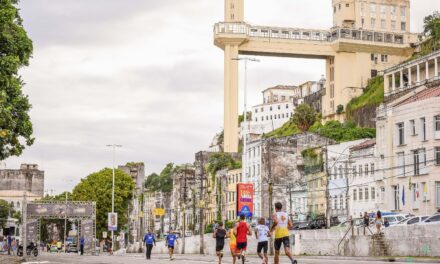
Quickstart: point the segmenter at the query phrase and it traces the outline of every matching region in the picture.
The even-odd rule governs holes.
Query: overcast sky
[[[37,163],[46,172],[45,189],[57,193],[70,189],[90,173],[112,165],[112,152],[104,145],[115,143],[124,145],[117,152],[117,164],[124,164],[129,161],[145,161],[147,173],[158,172],[168,162],[181,163],[194,161],[194,152],[207,149],[214,135],[223,128],[223,52],[213,45],[212,25],[223,20],[223,0],[128,0],[21,0],[20,6],[25,28],[34,43],[34,53],[30,66],[21,71],[26,85],[24,89],[33,106],[31,116],[34,126],[36,141],[21,157],[6,160],[6,168],[18,168],[20,163]],[[246,20],[253,24],[329,29],[332,21],[331,0],[251,0],[246,3]],[[249,65],[249,105],[260,103],[262,89],[279,84],[299,84],[308,80],[318,80],[325,70],[323,61],[313,60],[265,58],[258,64]],[[423,17],[440,7],[439,0],[412,0],[412,30],[418,32],[422,30]]]

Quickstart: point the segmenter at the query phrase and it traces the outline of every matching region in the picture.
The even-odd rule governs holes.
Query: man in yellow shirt
[[[281,246],[283,243],[285,252],[291,261],[292,264],[297,264],[297,261],[293,259],[293,257],[290,251],[290,246],[289,231],[293,226],[292,222],[289,218],[286,212],[282,212],[282,204],[278,201],[275,205],[275,213],[272,218],[273,220],[273,224],[271,229],[271,233],[275,232],[275,237],[274,246],[275,250],[274,263],[279,264],[279,258]]]

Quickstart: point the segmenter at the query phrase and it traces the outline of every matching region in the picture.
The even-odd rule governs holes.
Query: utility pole
[[[270,139],[262,143],[265,144],[265,148],[266,150],[264,154],[265,159],[267,164],[266,166],[267,168],[268,184],[269,204],[269,223],[270,227],[272,227],[273,203],[273,181],[272,176],[271,159],[270,146],[271,142]],[[271,235],[270,238],[270,242],[269,251],[270,255],[274,255],[273,238]]]
[[[201,164],[200,165],[201,170],[200,179],[200,192],[199,207],[200,211],[199,220],[199,225],[200,245],[200,254],[204,255],[204,201],[204,176],[205,172],[204,165],[204,158],[202,150],[201,152],[196,153],[196,160],[199,159]],[[203,205],[202,203],[203,200]]]
[[[68,200],[67,196],[67,192],[65,192],[65,212],[64,210],[65,218],[65,227],[64,242],[65,248],[67,245],[66,243],[67,239],[67,198]]]
[[[113,155],[112,174],[112,214],[114,214],[114,205],[115,187],[115,156],[116,148],[120,148],[123,146],[121,145],[111,144],[113,145],[107,145],[107,147],[112,147],[113,149]],[[112,240],[111,247],[111,251],[114,252],[114,231],[112,228],[111,233],[111,242]]]
[[[184,178],[184,186],[183,205],[183,237],[182,250],[182,254],[185,254],[185,249],[186,243],[185,245],[186,235],[186,211],[187,193],[187,165],[185,165]]]
[[[293,221],[292,206],[292,190],[293,184],[291,183],[288,184],[289,198],[289,214],[291,221]]]
[[[329,185],[330,181],[329,176],[329,171],[328,162],[329,164],[328,155],[328,139],[326,139],[326,144],[324,149],[325,153],[325,158],[326,176],[326,225],[329,230],[330,226],[330,196]]]
[[[25,190],[24,194],[23,205],[23,213],[22,218],[23,226],[23,230],[22,234],[23,238],[22,242],[23,248],[23,258],[21,258],[25,261],[26,260],[27,252],[27,193]]]

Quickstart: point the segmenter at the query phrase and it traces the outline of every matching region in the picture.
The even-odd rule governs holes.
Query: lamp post
[[[247,166],[247,155],[246,151],[247,139],[247,128],[248,130],[247,123],[247,68],[248,62],[260,62],[260,60],[254,58],[246,57],[238,57],[236,58],[232,58],[232,60],[243,61],[244,61],[245,70],[244,75],[244,106],[243,115],[244,119],[243,142],[243,161],[242,168],[244,168],[244,174],[247,181],[248,178],[246,164]]]
[[[114,203],[115,185],[115,156],[116,148],[121,148],[122,146],[123,145],[111,144],[106,146],[108,147],[112,147],[113,151],[113,155],[112,172],[112,213],[114,213]],[[112,228],[111,233],[111,242],[112,240],[111,249],[113,253],[114,245],[114,231]]]

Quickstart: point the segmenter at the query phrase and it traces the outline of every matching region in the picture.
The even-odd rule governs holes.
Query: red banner
[[[253,216],[253,206],[254,188],[253,184],[238,183],[237,186],[237,216],[243,215],[244,213],[245,217],[249,218]]]

